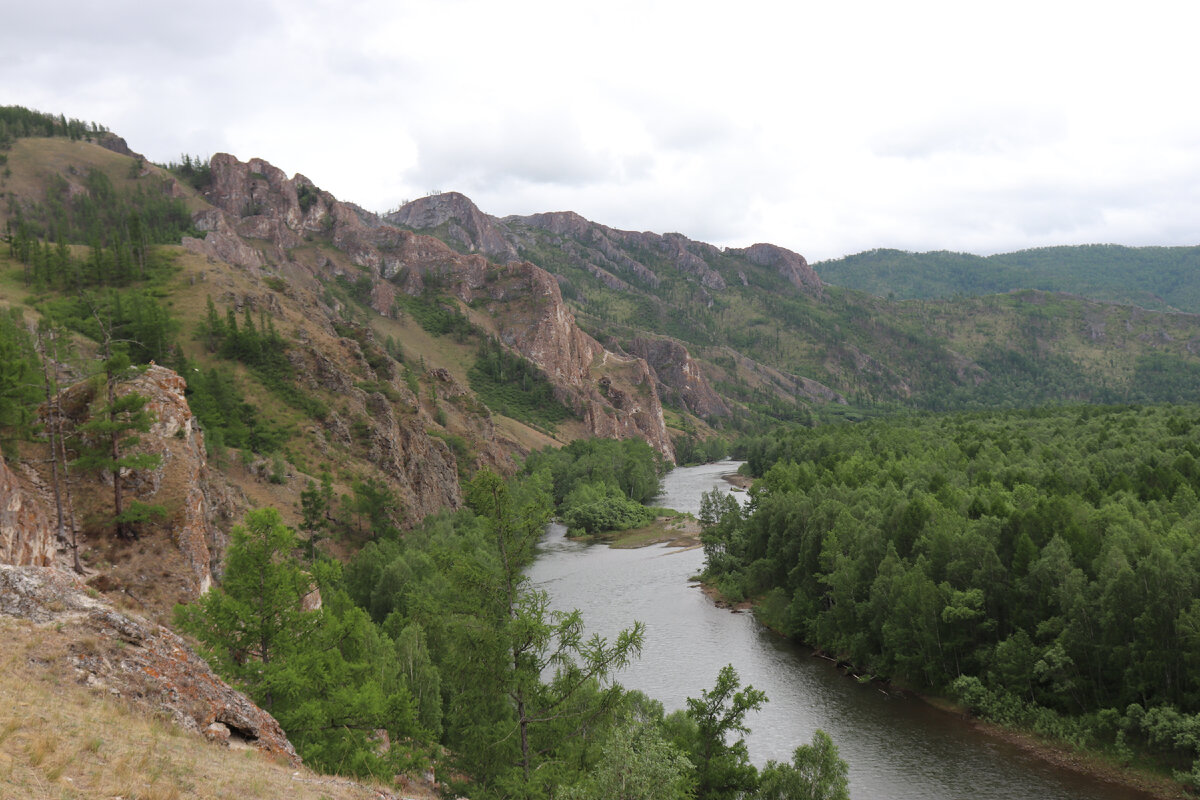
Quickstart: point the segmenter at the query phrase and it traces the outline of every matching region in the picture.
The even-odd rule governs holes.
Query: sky
[[[1053,0],[742,2],[399,0],[208,0],[204,3],[43,0],[7,5],[0,28],[0,102],[99,122],[154,162],[227,151],[243,160],[260,156],[290,174],[300,172],[336,196],[380,213],[433,191],[460,191],[493,216],[569,210],[615,228],[679,233],[725,247],[772,241],[817,261],[880,247],[989,253],[1060,244],[1200,245],[1200,113],[1196,85],[1200,4],[1192,2],[1057,2]]]

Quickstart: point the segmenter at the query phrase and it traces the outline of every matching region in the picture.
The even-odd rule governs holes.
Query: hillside
[[[831,285],[838,281],[809,267],[803,256],[773,245],[721,249],[680,236],[618,231],[566,212],[500,219],[483,214],[464,196],[448,193],[419,199],[388,215],[390,221],[440,237],[463,252],[484,252],[495,258],[525,258],[555,274],[583,326],[602,339],[641,353],[637,341],[668,339],[684,345],[729,408],[749,407],[751,418],[807,419],[827,403],[932,409],[1023,406],[1037,403],[1182,401],[1196,396],[1200,318],[1190,314],[1168,313],[1080,298],[1084,291],[1007,293],[1009,283],[988,273],[959,269],[973,257],[940,254],[943,275],[966,274],[993,281],[977,290],[1002,294],[903,302],[883,299],[889,279],[902,288],[922,275],[899,262],[891,274],[882,271],[875,295]],[[1161,249],[1172,254],[1174,269],[1161,271],[1159,284],[1175,283],[1180,299],[1188,290],[1186,249]],[[1027,252],[1027,262],[1055,263],[1056,250]],[[1094,248],[1118,264],[1121,248]],[[690,407],[667,391],[663,396],[679,407]],[[719,424],[721,408],[702,414]],[[1145,276],[1128,275],[1129,285]]]
[[[878,249],[816,264],[823,278],[833,284],[897,300],[986,295],[1024,289],[1071,293],[1093,300],[1138,306],[1149,310],[1200,313],[1200,283],[1195,278],[1200,265],[1200,247],[1126,247],[1111,244],[1038,248],[984,257],[944,251],[919,253]]]
[[[380,217],[255,157],[153,165],[100,126],[0,112],[0,216],[7,245],[0,252],[0,558],[37,580],[72,569],[70,598],[47,601],[56,617],[9,625],[11,637],[54,669],[52,680],[81,680],[102,697],[108,669],[162,673],[144,653],[166,649],[192,665],[188,643],[163,645],[155,624],[185,628],[220,671],[273,713],[306,761],[337,772],[386,777],[438,768],[438,781],[485,790],[543,779],[548,794],[581,776],[537,771],[534,764],[596,763],[596,744],[548,710],[578,703],[582,714],[615,712],[622,695],[606,676],[641,645],[637,629],[610,645],[580,649],[576,618],[552,616],[521,588],[520,570],[551,515],[569,505],[581,530],[615,516],[634,525],[668,462],[720,451],[736,434],[896,410],[1194,400],[1200,387],[1200,318],[1031,289],[974,297],[892,300],[832,284],[795,252],[769,243],[722,249],[673,233],[620,231],[564,211],[498,219],[457,193],[431,195]],[[247,644],[233,624],[248,574],[278,590],[260,619],[279,626]],[[18,769],[25,787],[46,778],[61,788],[95,752],[86,741]],[[544,668],[569,650],[601,674],[543,685]],[[17,722],[4,735],[31,753],[48,734]],[[200,707],[193,726],[227,725],[213,708]],[[637,712],[657,737],[667,729],[649,706]],[[167,760],[185,788],[199,767]],[[104,720],[120,711],[80,699]]]

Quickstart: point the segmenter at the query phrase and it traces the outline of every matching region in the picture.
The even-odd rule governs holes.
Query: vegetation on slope
[[[845,766],[826,736],[798,749],[792,764],[771,764],[760,781],[741,738],[746,713],[766,701],[762,693],[741,685],[732,667],[724,668],[712,690],[689,702],[687,710],[665,716],[661,704],[615,683],[617,672],[640,651],[643,633],[639,624],[610,640],[585,636],[580,614],[550,611],[546,593],[532,589],[523,574],[552,510],[550,472],[542,471],[515,483],[482,470],[467,487],[469,509],[433,518],[401,538],[375,538],[345,567],[323,560],[306,567],[296,557],[296,540],[271,508],[252,512],[234,535],[223,586],[178,613],[182,624],[205,641],[213,662],[277,716],[306,762],[326,770],[369,776],[391,775],[446,749],[436,765],[451,789],[478,798],[609,798],[614,784],[637,788],[642,798],[719,800],[745,796],[773,798],[779,785],[828,785],[827,798],[845,798]],[[321,588],[322,607],[308,611],[303,600],[314,582]],[[387,731],[389,748],[381,748],[379,730]]]
[[[708,575],[730,598],[760,597],[763,616],[775,628],[847,660],[869,673],[958,694],[966,703],[1001,721],[1029,726],[1067,741],[1104,748],[1126,761],[1137,751],[1155,753],[1193,783],[1200,750],[1200,636],[1200,459],[1194,433],[1200,425],[1200,407],[1072,407],[1037,411],[900,418],[754,438],[741,445],[751,469],[762,477],[744,514],[733,502],[707,497],[702,516]]]
[[[993,294],[1023,289],[1034,289],[1075,294],[1101,301],[1132,305],[1154,310],[1200,313],[1200,287],[1193,278],[1200,267],[1200,247],[1127,247],[1115,245],[1080,245],[1030,249],[985,257],[945,251],[917,253],[886,249],[873,250],[813,265],[824,280],[830,283],[894,299],[922,299]]]

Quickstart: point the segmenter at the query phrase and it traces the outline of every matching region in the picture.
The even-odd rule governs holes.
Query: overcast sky
[[[380,212],[433,190],[460,190],[494,216],[570,209],[611,227],[669,232],[732,247],[769,240],[819,260],[877,247],[990,253],[1043,245],[1106,242],[1135,245],[1200,244],[1200,104],[1197,100],[1199,4],[1192,2],[984,2],[690,2],[425,0],[421,2],[209,0],[203,3],[44,0],[7,5],[0,29],[0,102],[101,122],[153,161],[228,151],[240,158],[262,157],[291,174],[299,171],[339,197]]]

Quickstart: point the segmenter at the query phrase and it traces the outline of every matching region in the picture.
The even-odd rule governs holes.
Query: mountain
[[[1099,301],[1138,306],[1152,310],[1200,313],[1200,247],[1127,247],[1115,245],[1087,245],[1039,248],[985,257],[944,251],[919,253],[879,249],[817,264],[825,280],[837,285],[895,299],[923,299],[991,294],[1023,289],[1070,293]]]
[[[221,582],[232,528],[250,509],[273,506],[301,536],[310,561],[320,553],[345,558],[370,547],[396,547],[424,518],[464,507],[465,479],[487,468],[509,476],[530,451],[590,436],[643,440],[661,461],[700,451],[700,444],[778,425],[899,410],[1194,399],[1200,389],[1200,318],[1026,287],[996,294],[896,301],[837,285],[798,253],[772,243],[722,249],[681,235],[617,230],[568,211],[496,218],[459,193],[432,194],[382,217],[330,194],[302,175],[288,176],[263,159],[219,154],[208,162],[150,165],[117,136],[94,126],[0,114],[0,193],[6,245],[0,254],[0,437],[7,465],[0,473],[0,561],[21,565],[18,577],[77,561],[81,576],[55,606],[84,608],[80,595],[122,604],[139,618],[126,624],[93,607],[109,626],[71,631],[81,639],[103,637],[109,666],[166,645],[137,631],[170,621],[170,609]]]
[[[871,294],[838,286],[837,263],[818,264],[821,275],[798,254],[774,245],[721,249],[677,235],[617,231],[568,212],[497,218],[482,213],[464,196],[448,192],[416,200],[386,216],[390,222],[439,237],[462,252],[481,252],[498,259],[524,258],[554,274],[583,327],[614,346],[632,350],[635,341],[671,341],[682,347],[730,408],[782,419],[805,419],[828,403],[943,408],[1014,406],[1067,401],[1110,402],[1181,400],[1195,396],[1200,342],[1196,316],[1086,299],[1081,294],[1045,291],[1024,280],[1033,268],[992,271],[992,259],[936,253],[943,278],[975,276],[977,291],[906,303],[882,298],[930,278],[915,266],[916,256],[892,261],[888,251],[875,251],[876,262],[894,264],[891,271],[877,270]],[[1090,253],[1088,262],[1114,265],[1080,286],[1101,285],[1131,251],[1127,248],[1095,247],[1025,251],[1022,264],[1060,264],[1060,284],[1081,271],[1069,262]],[[1159,285],[1175,284],[1180,302],[1196,281],[1185,278],[1191,252],[1185,248],[1147,249],[1135,253],[1161,255],[1177,267],[1162,272]],[[679,392],[664,387],[664,395],[680,408],[691,411]],[[1136,286],[1143,274],[1127,266],[1126,285]],[[715,424],[723,412],[714,405],[708,415]]]

